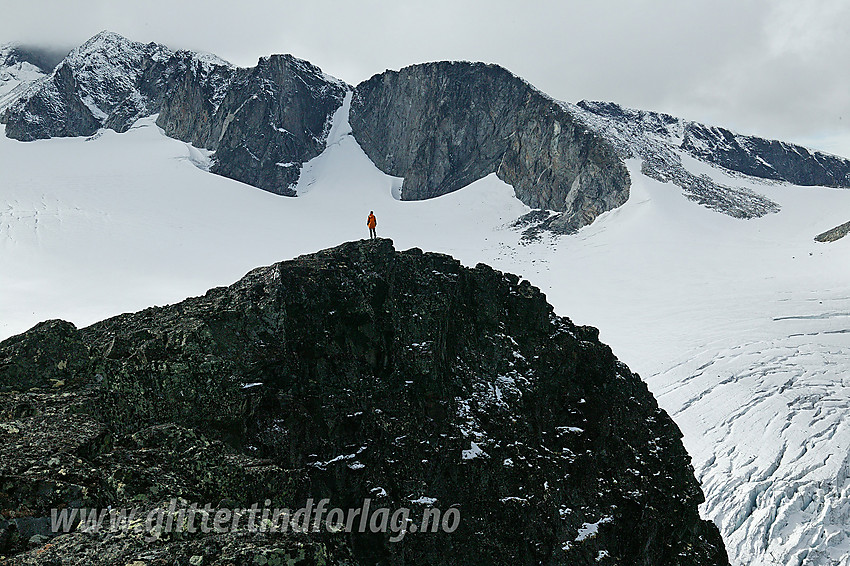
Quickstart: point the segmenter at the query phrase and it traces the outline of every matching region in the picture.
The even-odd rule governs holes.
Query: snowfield
[[[367,236],[366,215],[375,210],[378,236],[393,238],[397,249],[414,247],[451,254],[469,266],[481,262],[522,275],[544,290],[558,313],[600,328],[602,337],[622,360],[643,376],[661,404],[678,422],[707,498],[702,513],[721,527],[733,565],[850,565],[850,238],[827,244],[815,243],[812,237],[850,219],[850,190],[768,184],[732,176],[685,156],[682,161],[693,174],[705,173],[731,186],[749,188],[778,204],[781,211],[751,220],[734,219],[693,203],[677,187],[641,176],[639,160],[628,162],[633,182],[630,201],[573,235],[527,243],[510,224],[529,209],[514,197],[513,189],[492,175],[456,192],[429,201],[397,201],[402,181],[377,171],[353,138],[346,119],[349,99],[337,113],[325,153],[305,165],[295,198],[280,197],[206,172],[208,154],[167,136],[147,117],[124,135],[106,130],[90,138],[56,139],[22,143],[0,137],[0,339],[16,334],[47,318],[65,318],[81,327],[114,314],[177,301],[235,281],[252,268]]]

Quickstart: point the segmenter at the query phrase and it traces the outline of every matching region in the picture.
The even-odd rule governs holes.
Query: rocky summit
[[[64,321],[47,321],[0,344],[0,551],[8,564],[285,564],[530,565],[535,564],[724,565],[728,562],[717,527],[699,517],[697,506],[704,500],[676,425],[658,405],[644,383],[598,341],[598,331],[556,315],[543,294],[526,281],[481,264],[469,269],[450,257],[418,250],[396,251],[389,240],[360,241],[251,271],[240,281],[177,304],[121,315],[80,330]],[[409,509],[412,525],[429,508],[458,514],[456,528],[394,536],[392,532],[266,532],[238,524],[225,532],[192,532],[183,520],[170,530],[131,520],[127,529],[93,529],[85,522],[63,535],[51,531],[51,510],[84,508],[172,512],[173,505],[210,504],[211,512],[265,505],[299,509],[311,498],[341,509],[360,509],[368,498],[373,508]]]
[[[590,130],[559,104],[502,67],[480,63],[440,62],[412,66],[375,76],[357,86],[351,110],[351,123],[354,135],[370,159],[384,172],[405,178],[401,197],[406,200],[430,198],[451,192],[491,173],[513,186],[519,199],[532,208],[561,212],[547,224],[554,231],[570,232],[590,223],[601,213],[621,205],[628,199],[630,179],[625,166],[606,139]]]

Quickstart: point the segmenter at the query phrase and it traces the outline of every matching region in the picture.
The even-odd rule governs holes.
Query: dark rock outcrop
[[[513,186],[519,199],[533,208],[563,212],[551,220],[549,228],[562,232],[570,232],[590,223],[598,215],[623,204],[628,198],[630,179],[625,166],[605,139],[588,129],[558,104],[502,67],[480,63],[440,62],[416,65],[374,76],[356,87],[350,117],[353,134],[370,159],[385,173],[404,178],[401,199],[416,200],[434,197],[457,190],[491,173]]]
[[[277,563],[298,555],[309,564],[544,564],[727,565],[718,529],[697,515],[702,496],[675,423],[658,406],[644,383],[598,341],[598,332],[555,315],[542,293],[527,282],[482,265],[470,270],[447,256],[412,250],[397,253],[387,239],[354,243],[253,271],[236,284],[178,304],[115,317],[79,331],[56,321],[0,343],[0,429],[4,488],[0,511],[34,532],[50,507],[81,505],[163,507],[172,498],[234,506],[269,500],[297,509],[307,497],[330,498],[333,507],[359,508],[365,498],[391,510],[409,506],[415,523],[427,505],[461,511],[461,525],[452,533],[410,533],[397,543],[387,542],[392,534],[252,533],[242,530],[216,535],[177,533],[143,544],[142,534],[73,533],[50,540],[21,538],[17,524],[0,523],[8,553],[29,550],[10,559],[12,565],[59,559],[91,564],[127,563],[135,559],[218,564]],[[49,380],[58,360],[66,362],[61,386]],[[46,376],[21,380],[22,371]]]
[[[836,241],[846,236],[850,231],[850,222],[847,222],[824,232],[816,236],[815,240],[819,242],[831,242]]]
[[[297,182],[302,164],[320,154],[324,149],[332,115],[342,104],[347,88],[345,84],[325,76],[317,67],[288,55],[275,55],[260,60],[256,67],[249,69],[201,66],[188,55],[180,64],[179,80],[164,99],[157,122],[170,136],[216,151],[212,172],[247,183],[272,192],[294,195],[290,187]]]

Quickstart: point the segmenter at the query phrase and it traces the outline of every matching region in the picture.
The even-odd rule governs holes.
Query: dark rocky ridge
[[[211,171],[275,193],[291,195],[302,163],[318,155],[323,149],[330,118],[343,101],[348,86],[323,74],[317,67],[288,55],[278,55],[261,59],[256,67],[248,69],[237,68],[218,58],[183,51],[173,52],[161,45],[136,43],[112,32],[102,32],[68,55],[50,77],[7,109],[0,120],[6,123],[6,136],[23,141],[64,136],[90,136],[102,127],[124,132],[139,118],[159,113],[158,123],[170,136],[216,152]]]
[[[596,330],[554,315],[543,294],[525,281],[482,265],[470,270],[446,255],[395,251],[388,240],[354,243],[253,271],[236,284],[178,304],[115,317],[81,330],[55,320],[0,343],[0,517],[0,554],[22,550],[32,532],[29,552],[10,558],[9,564],[126,564],[141,557],[153,564],[188,563],[190,557],[202,556],[203,564],[258,564],[304,556],[307,564],[728,564],[717,528],[699,518],[697,506],[703,499],[675,424],[658,406],[643,382],[598,341]],[[461,527],[452,534],[409,534],[399,543],[387,543],[388,535],[270,534],[173,535],[145,545],[139,535],[73,533],[47,541],[39,537],[49,508],[61,505],[163,506],[172,497],[234,505],[272,499],[276,504],[299,507],[307,496],[330,497],[334,506],[355,507],[367,496],[380,506],[421,508],[420,497],[436,498],[436,507],[461,509]],[[596,536],[579,536],[580,528],[598,524]]]
[[[577,105],[562,103],[565,107],[583,121],[589,128],[608,139],[614,146],[622,159],[641,158],[641,171],[644,175],[664,183],[671,182],[680,187],[687,198],[716,211],[738,218],[746,219],[759,217],[779,211],[779,206],[768,198],[746,187],[736,187],[717,182],[706,174],[695,175],[684,166],[680,152],[679,140],[684,134],[685,122],[671,116],[636,110],[624,109],[615,104],[582,101]]]
[[[353,134],[370,159],[387,174],[404,177],[402,199],[421,200],[452,192],[492,173],[513,186],[519,199],[533,208],[563,212],[549,221],[549,228],[561,232],[570,232],[590,223],[601,213],[621,205],[627,200],[630,180],[625,166],[605,139],[590,131],[559,105],[502,67],[480,63],[441,62],[416,65],[374,76],[356,87],[350,117]]]
[[[850,222],[846,222],[846,223],[839,225],[816,236],[815,240],[819,242],[831,242],[836,241],[846,236],[850,231]]]
[[[808,186],[814,185],[845,188],[850,187],[850,160],[840,157],[812,150],[793,144],[734,133],[727,129],[685,120],[661,113],[639,110],[628,109],[614,103],[581,101],[577,106],[598,116],[639,129],[644,136],[655,136],[685,151],[696,158],[748,176],[772,180],[786,181],[794,184]]]
[[[185,56],[177,74],[180,78],[164,98],[157,122],[168,135],[217,152],[212,172],[276,193],[294,195],[290,187],[296,184],[300,174],[301,164],[319,155],[324,149],[331,117],[342,104],[347,88],[342,82],[327,79],[317,67],[288,55],[274,55],[260,60],[256,67],[249,69],[228,68],[221,66],[205,67],[196,63],[191,56]]]

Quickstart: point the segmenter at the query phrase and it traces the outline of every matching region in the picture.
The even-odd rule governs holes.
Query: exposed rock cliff
[[[316,156],[323,150],[330,118],[342,102],[347,88],[345,84],[324,74],[317,67],[288,55],[277,55],[261,59],[256,67],[248,69],[237,68],[214,56],[183,51],[173,52],[161,45],[133,42],[115,33],[102,32],[69,54],[51,75],[17,100],[3,115],[7,136],[24,141],[51,137],[92,135],[102,127],[124,132],[139,118],[160,112],[158,123],[170,136],[216,152],[211,171],[279,194],[293,194],[290,187],[297,181],[302,163]]]
[[[412,66],[374,76],[356,87],[350,118],[354,136],[369,157],[383,172],[405,178],[401,197],[407,201],[429,198],[451,192],[493,172],[515,188],[517,197],[532,208],[555,210],[563,213],[549,222],[550,229],[568,232],[590,223],[598,215],[627,201],[630,182],[627,170],[607,140],[588,129],[558,104],[503,68],[480,63],[440,62]]]
[[[836,241],[846,236],[850,231],[850,222],[847,222],[820,234],[815,237],[815,240],[819,242],[831,242]]]
[[[162,79],[171,53],[167,48],[153,43],[146,45],[131,41],[117,34],[102,32],[71,52],[57,67],[50,76],[8,109],[4,115],[7,136],[24,141],[61,136],[85,136],[94,134],[101,126],[124,132],[136,119],[156,112]]]
[[[445,255],[395,251],[388,240],[354,243],[253,271],[237,283],[175,305],[119,316],[80,330],[62,321],[45,323],[0,345],[0,473],[5,486],[0,503],[0,553],[32,549],[11,559],[11,565],[59,559],[96,564],[128,563],[143,556],[154,563],[259,564],[300,556],[310,564],[546,564],[727,565],[717,528],[699,518],[696,506],[703,500],[675,424],[658,406],[643,382],[598,341],[596,330],[556,316],[537,288],[481,264],[472,270]],[[461,510],[461,526],[452,533],[412,533],[392,544],[388,534],[252,534],[242,530],[216,536],[180,532],[143,545],[141,535],[74,533],[47,541],[42,537],[48,509],[62,505],[165,506],[171,497],[233,506],[269,500],[297,509],[308,496],[330,498],[333,506],[357,508],[369,496],[379,507],[412,507],[415,517],[428,505]]]
[[[297,182],[302,164],[320,154],[324,149],[331,117],[343,101],[347,88],[345,84],[322,73],[319,68],[289,55],[276,55],[261,59],[256,67],[249,69],[228,68],[220,65],[199,65],[189,54],[178,65],[178,80],[164,99],[157,123],[171,136],[217,152],[211,171],[273,192],[292,195],[291,186]]]

